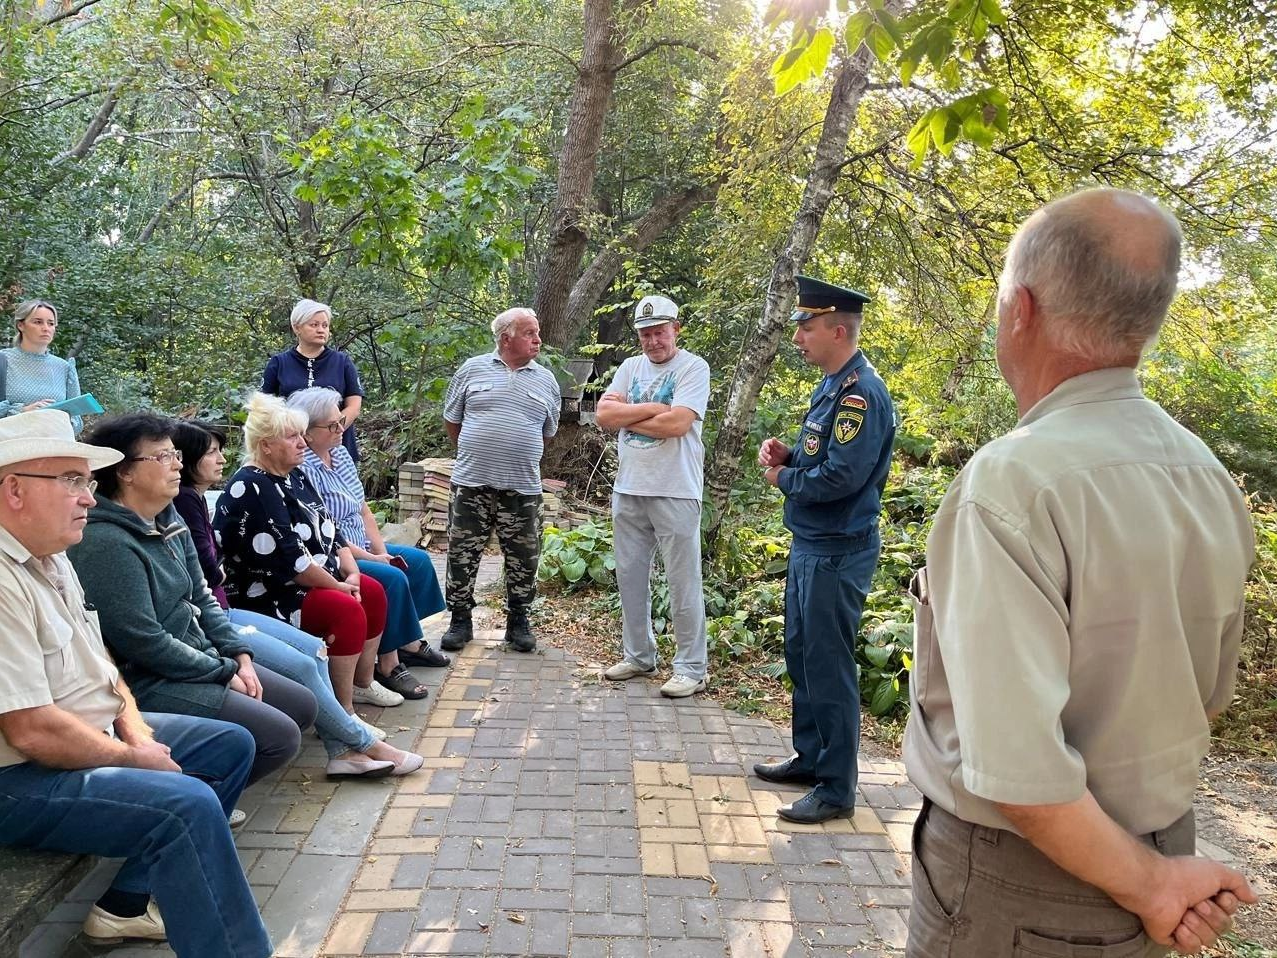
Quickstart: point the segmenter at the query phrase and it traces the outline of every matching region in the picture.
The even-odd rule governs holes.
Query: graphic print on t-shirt
[[[675,377],[673,371],[666,371],[659,377],[643,385],[636,379],[631,382],[629,388],[629,400],[630,404],[656,402],[671,406],[675,389]],[[622,431],[621,438],[626,445],[635,448],[650,448],[661,445],[665,442],[664,438],[650,437],[627,429]]]

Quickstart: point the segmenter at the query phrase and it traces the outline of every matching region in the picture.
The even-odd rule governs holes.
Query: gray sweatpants
[[[623,614],[623,646],[625,659],[645,670],[656,667],[657,649],[651,618],[651,575],[655,551],[659,545],[669,584],[671,615],[677,647],[672,671],[699,681],[707,673],[707,642],[701,568],[700,500],[641,496],[615,493],[612,499],[616,569]]]

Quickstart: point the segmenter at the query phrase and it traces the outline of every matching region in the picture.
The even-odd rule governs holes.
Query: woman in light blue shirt
[[[45,300],[33,299],[20,303],[14,313],[16,331],[11,348],[0,350],[0,418],[45,407],[81,395],[77,371],[73,360],[65,360],[51,354],[49,348],[58,328],[57,308]],[[80,416],[71,416],[74,430],[78,436],[84,425]]]

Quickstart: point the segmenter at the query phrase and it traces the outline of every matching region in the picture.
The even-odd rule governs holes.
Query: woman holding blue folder
[[[63,403],[80,397],[81,393],[75,362],[56,357],[48,351],[58,325],[58,309],[45,300],[34,299],[21,302],[14,311],[16,331],[11,348],[0,350],[0,418]],[[74,431],[78,435],[84,426],[81,416],[67,410],[71,415]]]

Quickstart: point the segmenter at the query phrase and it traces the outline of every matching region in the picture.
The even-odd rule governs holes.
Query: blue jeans
[[[236,852],[226,819],[247,782],[255,751],[253,736],[243,727],[212,719],[160,713],[142,713],[158,740],[166,744],[185,774],[116,767],[60,770],[29,763],[0,768],[0,844],[127,859],[111,886],[120,891],[153,895],[163,916],[170,945],[180,958],[267,958],[273,951]]]
[[[366,752],[375,742],[373,734],[336,700],[327,667],[324,641],[278,619],[242,609],[229,609],[226,616],[238,629],[241,637],[252,647],[255,662],[302,685],[313,694],[317,705],[315,727],[330,759],[351,750]]]
[[[361,560],[357,562],[361,574],[367,574],[382,585],[387,595],[388,619],[379,648],[379,654],[386,654],[423,637],[420,620],[443,610],[445,603],[431,558],[426,551],[412,547],[387,544],[387,553],[403,558],[409,567],[407,573],[384,562]]]

